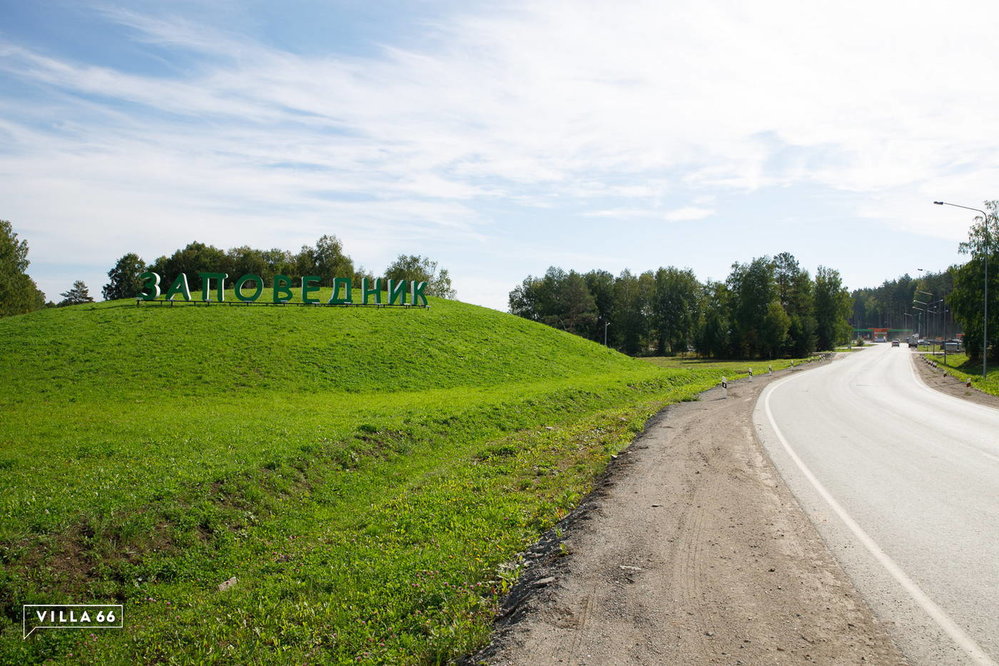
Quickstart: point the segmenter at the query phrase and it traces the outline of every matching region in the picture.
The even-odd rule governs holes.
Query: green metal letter
[[[304,276],[301,278],[302,298],[303,303],[319,303],[319,298],[310,298],[310,294],[320,290],[319,282],[323,279],[319,276]]]
[[[349,278],[335,278],[333,284],[333,289],[331,297],[328,303],[333,304],[343,304],[352,303],[352,280]],[[339,291],[341,286],[345,287],[345,294],[344,298],[338,298]]]
[[[223,302],[224,298],[224,283],[228,276],[226,273],[218,273],[198,272],[202,282],[202,287],[203,301],[210,301],[209,295],[211,280],[216,280],[216,293],[218,302]]]
[[[171,285],[165,295],[166,300],[173,300],[173,296],[179,293],[183,295],[185,301],[191,301],[190,289],[188,283],[186,273],[180,273]]]
[[[406,305],[406,288],[407,284],[405,280],[399,280],[397,281],[389,279],[388,284],[389,299],[388,304],[393,305],[398,300],[400,305]]]
[[[293,295],[290,289],[292,282],[290,277],[283,275],[275,275],[273,283],[273,303],[280,303],[292,300]]]
[[[427,282],[415,282],[414,280],[411,284],[411,305],[417,305],[428,306],[428,301],[424,292],[428,284]],[[418,302],[418,299],[423,302]]]
[[[367,305],[369,301],[369,296],[374,296],[376,304],[381,304],[381,278],[374,279],[374,287],[369,287],[370,281],[366,278],[362,278],[362,304]]]
[[[154,272],[148,271],[141,274],[140,277],[145,283],[142,291],[136,296],[146,300],[155,300],[160,294],[160,276]]]
[[[246,302],[252,302],[257,300],[261,294],[263,289],[263,281],[260,276],[252,274],[248,274],[240,277],[234,284],[234,294],[239,301]],[[242,295],[242,288],[245,282],[253,281],[256,285],[256,289],[252,296],[246,297]]]

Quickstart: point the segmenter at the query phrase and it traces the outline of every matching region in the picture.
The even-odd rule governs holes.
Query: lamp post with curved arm
[[[983,314],[983,351],[982,368],[983,382],[987,377],[987,363],[988,341],[987,331],[988,321],[988,280],[989,256],[991,248],[988,225],[988,214],[983,210],[971,207],[940,201],[932,202],[937,205],[945,205],[974,211],[982,214],[983,218],[983,227],[985,236],[984,265],[985,276],[984,281]]]

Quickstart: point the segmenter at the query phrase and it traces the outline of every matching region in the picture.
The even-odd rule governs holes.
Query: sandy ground
[[[526,555],[527,566],[502,611],[491,646],[463,663],[520,664],[900,664],[906,662],[833,558],[755,439],[750,416],[757,397],[770,378],[761,377],[731,385],[725,399],[720,388],[703,394],[700,401],[675,405],[662,412],[636,441],[612,463],[604,481],[583,505]]]

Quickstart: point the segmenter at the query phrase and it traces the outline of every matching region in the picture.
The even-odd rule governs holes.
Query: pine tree
[[[93,302],[93,298],[89,294],[88,286],[81,280],[77,280],[73,284],[72,288],[66,292],[59,294],[65,299],[58,304],[60,307],[85,303]]]

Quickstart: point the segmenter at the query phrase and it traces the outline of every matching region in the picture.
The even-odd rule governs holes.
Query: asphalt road
[[[929,389],[915,373],[909,349],[882,344],[847,356],[817,369],[799,373],[766,387],[754,412],[755,427],[771,458],[839,561],[907,657],[915,664],[994,664],[999,662],[999,411]]]

